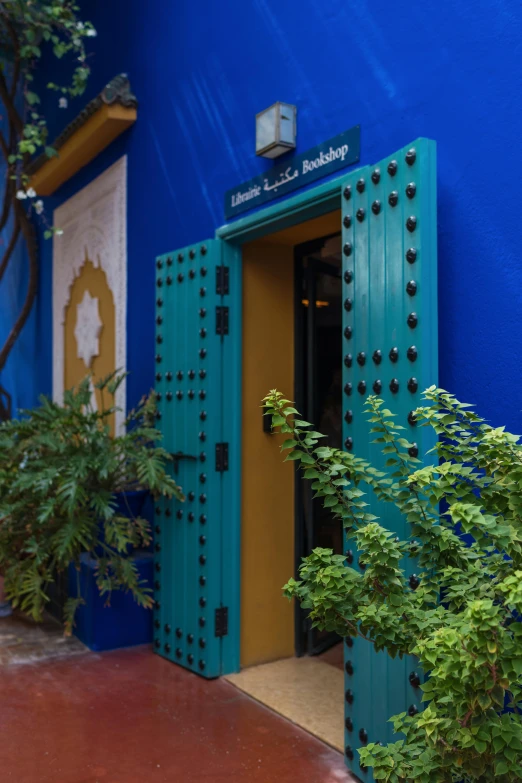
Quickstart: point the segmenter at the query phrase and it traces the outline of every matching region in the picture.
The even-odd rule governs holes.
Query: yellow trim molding
[[[115,139],[137,120],[137,109],[133,107],[127,107],[117,104],[111,105],[102,105],[60,148],[58,156],[46,161],[31,178],[30,184],[39,196],[50,196],[66,181],[92,160]]]

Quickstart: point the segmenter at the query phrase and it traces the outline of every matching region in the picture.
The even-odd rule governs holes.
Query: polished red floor
[[[209,783],[291,783],[337,783],[350,780],[341,755],[252,700],[224,681],[206,681],[154,655],[146,647],[97,655],[93,654],[48,662],[0,668],[0,780],[24,783],[187,783],[191,781]]]

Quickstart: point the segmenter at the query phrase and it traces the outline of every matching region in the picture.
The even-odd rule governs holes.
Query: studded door
[[[161,256],[157,259],[156,320],[156,391],[159,403],[159,427],[164,435],[164,447],[174,455],[173,472],[185,495],[185,502],[162,500],[157,504],[155,516],[155,581],[154,646],[157,653],[206,677],[214,677],[223,673],[223,639],[228,635],[228,609],[223,604],[223,554],[222,550],[223,476],[228,469],[228,446],[223,437],[223,363],[224,343],[229,331],[229,307],[226,303],[229,290],[228,268],[222,265],[222,249],[220,239],[210,241]]]
[[[436,166],[435,142],[420,139],[375,165],[359,169],[345,179],[342,190],[343,239],[344,357],[344,446],[383,469],[385,459],[376,444],[371,444],[370,425],[364,416],[364,401],[369,394],[378,394],[398,417],[396,421],[406,427],[404,437],[411,439],[413,453],[423,454],[433,443],[426,428],[417,429],[412,411],[421,404],[421,391],[437,381]],[[356,750],[367,742],[393,742],[392,727],[387,721],[390,716],[408,710],[414,713],[421,705],[414,659],[393,660],[384,653],[375,654],[367,642],[358,638],[345,647],[346,760],[349,767],[363,780],[372,780],[371,771],[361,768]],[[398,511],[367,496],[371,512],[382,516],[384,525],[402,537],[408,535],[407,524]],[[359,568],[357,552],[351,540],[347,557],[354,567]],[[411,585],[416,583],[413,563],[409,561]]]

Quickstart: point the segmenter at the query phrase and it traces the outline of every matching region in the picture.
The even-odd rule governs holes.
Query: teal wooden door
[[[160,256],[156,261],[156,391],[158,399],[158,428],[162,431],[164,447],[174,456],[172,472],[185,494],[185,502],[160,500],[155,509],[155,579],[154,648],[157,653],[205,677],[214,677],[237,668],[239,586],[229,575],[236,559],[226,572],[227,538],[239,535],[232,527],[234,523],[233,493],[224,491],[238,467],[237,440],[227,437],[224,403],[232,377],[225,368],[230,360],[227,342],[236,326],[235,313],[231,314],[230,267],[223,264],[223,243],[219,240],[211,240]]]
[[[421,391],[437,381],[436,143],[425,139],[419,139],[375,165],[359,169],[347,177],[342,186],[344,335],[344,422],[343,435],[346,448],[384,470],[384,459],[377,444],[371,444],[370,426],[364,416],[364,404],[368,394],[378,394],[398,416],[397,422],[407,427],[404,436],[412,442],[411,453],[422,455],[433,444],[426,428],[416,429],[413,410],[421,404]],[[360,768],[357,748],[369,742],[393,742],[392,727],[387,721],[390,716],[405,711],[414,712],[420,708],[418,671],[414,659],[392,660],[383,652],[376,654],[366,640],[348,640],[345,649],[346,760],[349,767],[363,780],[372,780],[371,771]],[[408,536],[407,524],[398,511],[367,496],[371,512],[381,516],[384,525],[402,537]],[[353,567],[358,568],[358,553],[350,540],[347,544],[347,560]],[[405,566],[409,571],[411,588],[415,587],[414,563],[410,560]]]

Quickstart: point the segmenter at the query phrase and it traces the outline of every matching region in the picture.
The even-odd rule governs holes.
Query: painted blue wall
[[[521,205],[520,195],[522,108],[519,97],[522,80],[522,6],[514,0],[426,0],[422,2],[377,0],[249,0],[223,0],[219,3],[163,0],[90,0],[84,3],[84,15],[92,20],[100,33],[93,43],[91,95],[116,73],[126,70],[140,102],[138,124],[49,200],[51,209],[90,180],[125,152],[129,157],[129,403],[153,384],[154,256],[212,235],[223,221],[223,192],[262,171],[268,164],[254,155],[254,114],[279,99],[298,105],[298,153],[359,122],[362,127],[362,164],[374,162],[421,135],[438,141],[439,221],[440,382],[464,400],[476,402],[480,411],[494,421],[521,432],[522,255],[520,247]],[[49,242],[44,251],[37,338],[39,389],[50,392],[51,261]],[[68,111],[56,113],[56,127],[76,113],[84,99]]]

